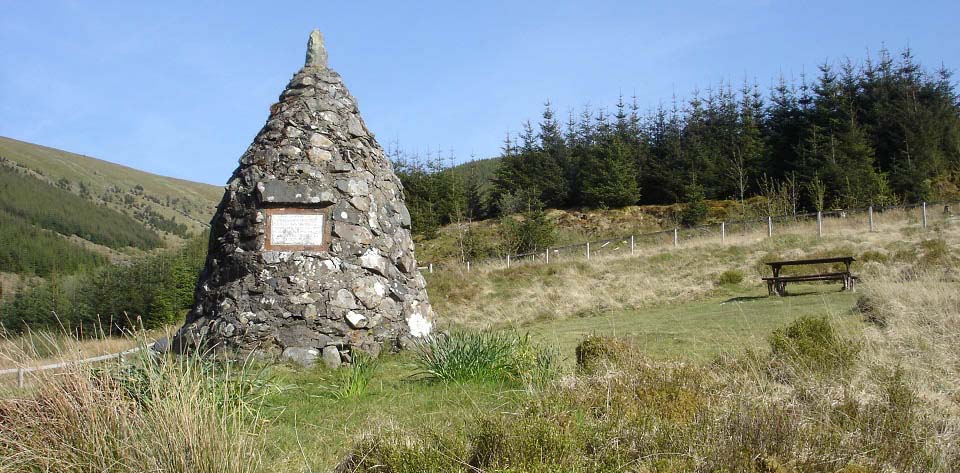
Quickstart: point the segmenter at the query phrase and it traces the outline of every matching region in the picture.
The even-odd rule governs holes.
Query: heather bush
[[[721,273],[717,281],[717,285],[733,285],[740,284],[744,279],[744,274],[741,270],[735,269],[731,269]]]
[[[769,340],[773,360],[789,363],[790,367],[822,373],[834,373],[849,367],[855,361],[859,348],[854,341],[845,339],[839,335],[826,317],[813,317],[805,316],[798,319],[787,327],[774,331]]]

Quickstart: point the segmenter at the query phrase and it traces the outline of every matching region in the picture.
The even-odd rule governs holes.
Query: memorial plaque
[[[322,209],[286,208],[267,209],[267,225],[265,250],[291,251],[304,250],[325,251],[328,247],[330,231],[327,213]]]

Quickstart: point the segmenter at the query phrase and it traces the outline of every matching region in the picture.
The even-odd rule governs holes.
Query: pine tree
[[[541,154],[534,157],[535,167],[532,172],[537,173],[540,177],[538,184],[540,201],[548,206],[556,208],[565,206],[569,203],[571,167],[569,150],[564,139],[561,135],[559,125],[555,119],[551,104],[547,100],[543,111],[539,134]]]
[[[763,172],[775,179],[782,179],[796,171],[797,157],[796,149],[799,143],[802,130],[801,112],[799,106],[795,88],[792,84],[788,84],[781,74],[776,87],[770,91],[770,103],[766,113],[767,119],[765,125],[766,136],[765,145],[768,151],[765,155],[762,165]]]
[[[738,114],[734,128],[734,136],[731,147],[730,165],[728,174],[732,179],[736,187],[737,195],[742,210],[749,184],[756,179],[764,154],[764,143],[758,119],[758,110],[762,108],[762,104],[756,102],[756,96],[751,94],[748,86],[745,83],[741,93],[741,101]]]
[[[615,138],[608,144],[591,149],[582,159],[579,172],[582,199],[584,205],[591,207],[620,207],[637,203],[641,194],[637,184],[634,164],[625,145]]]

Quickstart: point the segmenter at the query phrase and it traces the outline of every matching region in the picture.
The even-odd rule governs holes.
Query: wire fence
[[[26,376],[33,373],[50,370],[67,368],[67,367],[112,360],[115,360],[121,363],[125,361],[125,357],[135,354],[144,350],[152,350],[155,343],[151,343],[145,346],[140,346],[128,349],[120,352],[107,354],[78,360],[73,360],[38,366],[24,366],[0,370],[0,376],[17,374],[17,387],[22,389],[25,385]]]
[[[766,236],[771,238],[777,235],[813,232],[819,237],[835,234],[840,230],[854,228],[870,232],[878,231],[881,221],[896,211],[904,214],[897,217],[914,222],[925,228],[932,224],[954,218],[953,209],[957,208],[960,201],[943,201],[893,206],[835,209],[826,211],[776,216],[687,227],[679,227],[655,232],[639,233],[625,236],[552,247],[532,252],[494,257],[474,261],[440,262],[428,262],[419,269],[429,272],[448,270],[467,271],[487,266],[512,267],[527,264],[544,264],[620,256],[624,257],[636,255],[639,251],[667,247],[678,247],[694,242],[725,242],[729,239],[766,232]]]

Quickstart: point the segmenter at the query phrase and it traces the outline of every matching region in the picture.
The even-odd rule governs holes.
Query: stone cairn
[[[320,31],[311,32],[305,65],[291,80],[230,179],[212,222],[208,256],[196,289],[194,307],[171,343],[179,351],[197,350],[232,357],[275,353],[306,365],[320,358],[332,368],[351,361],[358,350],[377,357],[382,348],[396,349],[430,333],[435,320],[417,264],[402,187],[381,147],[364,125],[354,99],[343,84],[340,75],[327,67],[327,56]]]

